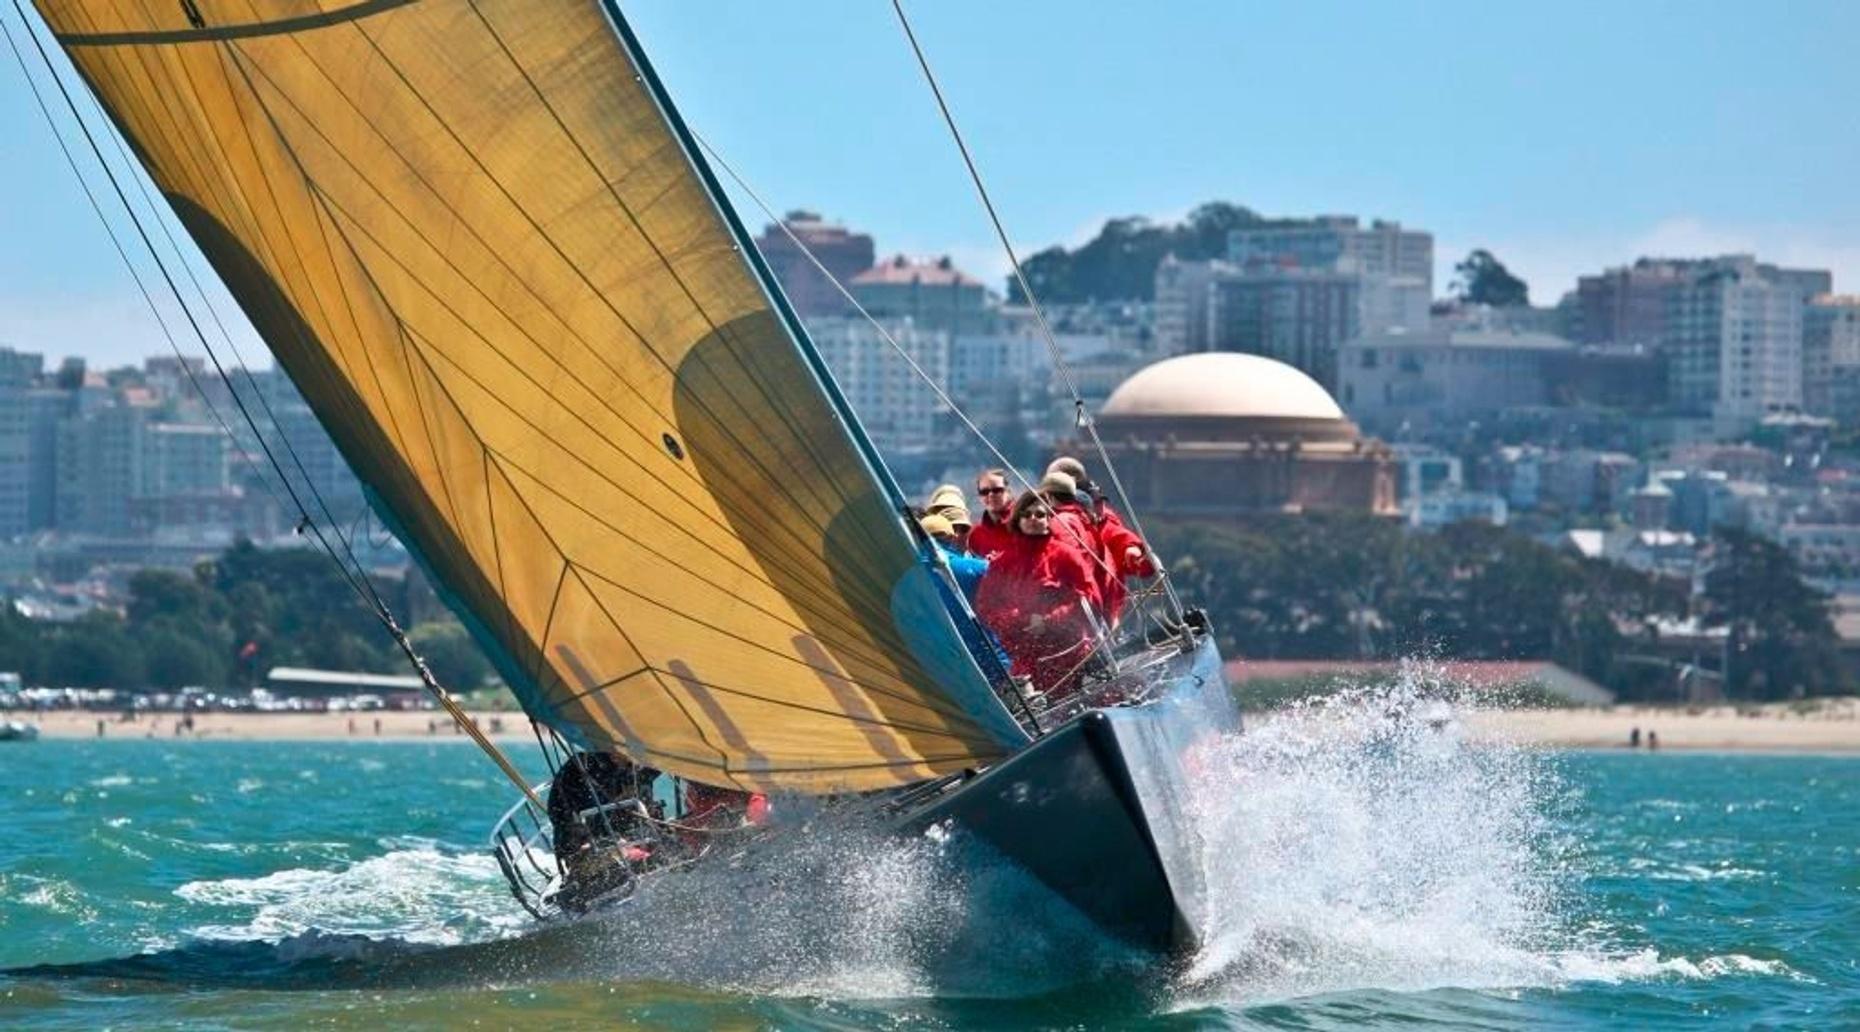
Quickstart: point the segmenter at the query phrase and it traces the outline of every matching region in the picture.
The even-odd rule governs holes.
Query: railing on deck
[[[553,828],[548,815],[525,795],[514,804],[494,826],[490,837],[493,853],[517,900],[529,912],[540,920],[559,913],[553,901],[561,882],[561,872],[555,854]],[[533,787],[535,798],[546,798],[550,782],[544,782]]]

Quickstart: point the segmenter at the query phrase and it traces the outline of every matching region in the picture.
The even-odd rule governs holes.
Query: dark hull
[[[976,836],[1038,879],[1111,934],[1134,945],[1164,953],[1186,952],[1199,944],[1207,927],[1207,906],[1198,835],[1187,808],[1187,791],[1196,748],[1239,727],[1240,718],[1222,675],[1220,656],[1211,641],[1204,640],[1157,672],[1168,686],[1144,704],[1091,710],[1054,729],[1021,752],[904,815],[901,831],[916,834],[941,823]]]

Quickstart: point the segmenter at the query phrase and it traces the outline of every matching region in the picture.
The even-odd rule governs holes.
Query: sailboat
[[[1159,952],[1192,948],[1205,928],[1197,841],[1183,792],[1199,744],[1238,725],[1211,633],[1193,613],[1104,636],[1101,685],[1071,708],[1042,711],[963,643],[968,611],[937,584],[949,575],[764,263],[617,6],[606,0],[33,0],[51,31],[164,198],[332,436],[380,513],[475,637],[536,725],[553,768],[575,755],[613,755],[693,783],[759,793],[882,799],[878,819],[900,834],[965,834],[1031,874],[1114,935]],[[524,799],[499,827],[498,852],[525,904],[545,911],[558,887],[535,841],[548,788],[524,784]]]

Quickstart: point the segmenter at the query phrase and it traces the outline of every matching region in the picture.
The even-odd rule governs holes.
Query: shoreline
[[[1860,696],[1798,704],[1776,703],[1757,706],[1665,707],[1630,705],[1560,709],[1474,709],[1458,715],[1470,740],[1521,747],[1629,750],[1630,733],[1638,727],[1644,752],[1649,732],[1657,736],[1659,751],[1719,751],[1809,753],[1860,753]],[[44,738],[106,740],[300,741],[469,741],[442,710],[315,713],[194,713],[192,730],[175,731],[182,714],[140,712],[131,721],[114,712],[55,710],[38,713],[17,710],[0,716],[38,725]],[[469,715],[488,736],[501,739],[530,739],[528,718],[518,711],[478,711]],[[1252,720],[1271,722],[1273,712],[1250,713]]]
[[[1743,706],[1675,707],[1624,705],[1560,709],[1475,710],[1465,716],[1465,724],[1474,740],[1523,746],[1635,751],[1629,740],[1636,729],[1641,733],[1638,751],[1649,751],[1649,734],[1657,735],[1657,751],[1765,752],[1770,753],[1860,753],[1860,697],[1821,699],[1808,704],[1776,703]]]
[[[0,716],[38,725],[42,738],[106,740],[312,741],[354,740],[423,741],[470,740],[445,712],[437,710],[349,712],[285,712],[279,713],[193,712],[193,728],[176,730],[184,715],[176,712],[138,712],[133,720],[125,720],[122,712],[69,710],[15,711]],[[499,739],[530,738],[529,718],[517,711],[484,711],[467,714],[488,736]]]

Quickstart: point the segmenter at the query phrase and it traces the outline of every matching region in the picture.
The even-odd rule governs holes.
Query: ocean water
[[[1531,751],[1461,743],[1454,723],[1409,719],[1407,707],[1363,697],[1318,706],[1220,744],[1193,787],[1218,925],[1205,950],[1177,966],[1163,966],[1102,939],[1038,885],[965,856],[958,842],[865,840],[849,832],[798,840],[651,884],[634,903],[598,920],[538,929],[509,896],[483,841],[511,793],[473,748],[452,742],[231,743],[151,741],[44,741],[0,748],[0,1028],[606,1027],[685,1028],[1322,1028],[1369,1025],[1486,1028],[1860,1028],[1860,760],[1839,757]]]

